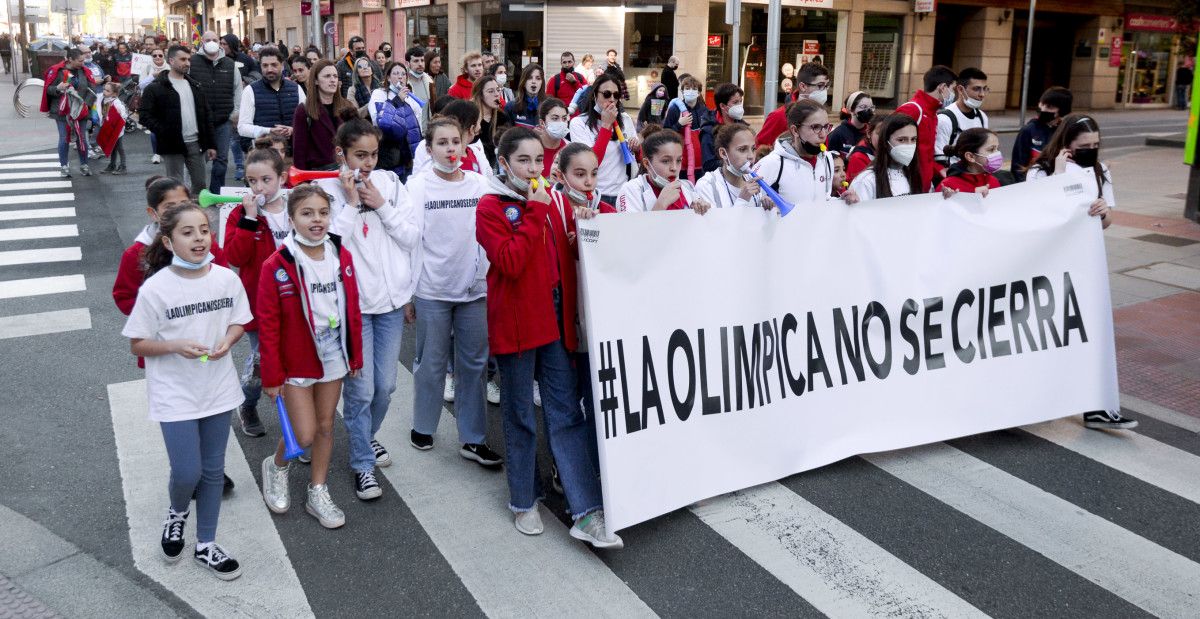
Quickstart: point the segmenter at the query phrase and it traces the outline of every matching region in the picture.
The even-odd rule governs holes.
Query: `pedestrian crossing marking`
[[[52,193],[50,194],[28,194],[8,196],[0,196],[0,205],[37,204],[49,202],[71,202],[75,201],[75,193]]]
[[[939,443],[905,450],[861,456],[874,465],[923,492],[1155,615],[1165,617],[1194,616],[1195,609],[1200,606],[1200,565],[1090,512],[944,443]]]
[[[70,179],[60,181],[47,181],[6,183],[0,184],[0,191],[23,191],[53,189],[68,189],[72,187]]]
[[[58,157],[57,153],[38,153],[36,154],[27,154],[10,156],[0,159],[0,161],[21,161],[44,160],[52,160],[57,161]]]
[[[1123,472],[1200,505],[1200,457],[1160,442],[1147,436],[1133,432],[1112,433],[1089,430],[1073,418],[1022,427],[1028,432],[1112,468]]]
[[[60,167],[57,161],[28,161],[30,162],[12,163],[0,163],[0,170],[19,170],[42,169],[46,168],[55,169]],[[1,161],[9,161],[7,160],[0,160]]]
[[[64,218],[77,216],[74,208],[50,208],[48,209],[32,209],[20,210],[0,211],[0,221],[9,221],[31,219]]]
[[[84,275],[74,274],[75,275],[45,277],[0,281],[0,299],[37,296],[87,290]]]
[[[688,508],[707,525],[823,613],[832,617],[987,617],[978,609],[778,482],[768,483],[701,502]]]
[[[80,330],[86,330],[92,327],[90,312],[86,307],[73,309],[0,317],[0,339],[8,339]]]
[[[413,379],[411,372],[401,364],[389,412],[376,438],[389,449],[394,465],[380,469],[398,493],[486,615],[500,617],[525,616],[577,616],[585,612],[590,616],[633,617],[655,616],[652,610],[588,548],[568,535],[567,527],[541,507],[545,533],[533,538],[516,531],[508,504],[508,489],[503,470],[488,471],[458,455],[457,430],[451,416],[445,416],[435,436],[435,447],[429,451],[417,451],[407,446],[412,423]],[[520,590],[514,589],[514,578],[520,577]]]
[[[216,541],[243,565],[243,576],[233,581],[219,582],[194,562],[190,555],[195,542],[196,518],[194,512],[186,527],[185,559],[173,566],[164,562],[159,547],[163,521],[169,502],[167,494],[169,463],[158,425],[149,421],[145,379],[107,385],[134,564],[138,570],[162,585],[200,614],[207,617],[313,617],[313,612],[261,495],[239,443],[230,433],[226,457],[226,473],[234,480],[236,488],[232,496],[222,501]]]
[[[54,238],[73,237],[78,236],[78,229],[76,225],[62,225],[40,226],[0,229],[0,241],[15,241]]]
[[[59,172],[55,170],[47,170],[43,171],[29,171],[13,173],[0,173],[0,181],[19,180],[28,180],[42,178],[54,178],[59,176]]]
[[[22,250],[0,251],[0,267],[27,264],[34,264],[73,261],[78,261],[82,259],[81,249],[77,247],[62,247],[58,248],[49,248]]]

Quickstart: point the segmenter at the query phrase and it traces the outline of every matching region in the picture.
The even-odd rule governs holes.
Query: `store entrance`
[[[1153,105],[1164,106],[1170,102],[1172,87],[1172,69],[1175,65],[1174,54],[1177,35],[1170,33],[1125,31],[1123,38],[1121,68],[1118,78],[1116,101],[1128,105]]]
[[[1070,87],[1071,66],[1074,55],[1075,34],[1088,18],[1084,16],[1070,14],[1037,12],[1035,18],[1027,97],[1030,106],[1035,105],[1043,91],[1052,86]],[[1016,12],[1013,23],[1013,34],[1010,61],[1007,108],[1019,108],[1028,28],[1028,12]]]

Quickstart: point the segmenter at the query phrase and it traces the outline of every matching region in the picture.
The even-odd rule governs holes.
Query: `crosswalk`
[[[0,339],[7,340],[92,329],[92,318],[83,296],[87,289],[87,283],[81,271],[83,255],[79,242],[79,231],[72,180],[58,179],[57,155],[53,153],[38,153],[0,158]]]
[[[1034,614],[1050,615],[1195,617],[1200,604],[1200,444],[1193,430],[1177,428],[1182,439],[1162,442],[1139,432],[1109,433],[1086,430],[1073,418],[888,453],[872,454],[708,500],[624,531],[626,550],[597,553],[569,538],[554,499],[541,507],[547,532],[537,538],[524,537],[512,527],[504,474],[483,470],[457,456],[454,421],[446,415],[430,452],[408,448],[413,383],[410,371],[401,365],[389,416],[376,437],[392,451],[393,466],[380,469],[388,495],[370,505],[344,500],[349,523],[337,532],[323,531],[303,515],[271,516],[258,493],[257,462],[231,438],[226,467],[240,488],[224,505],[219,536],[243,558],[247,575],[213,599],[214,584],[197,570],[165,565],[153,555],[165,496],[166,456],[146,415],[144,380],[108,386],[135,566],[202,614],[262,616],[318,616],[338,610],[322,599],[329,568],[316,568],[302,554],[329,536],[342,536],[335,552],[352,554],[374,540],[354,537],[371,524],[362,518],[387,519],[407,509],[416,519],[402,536],[431,544],[433,556],[390,555],[361,569],[395,574],[397,591],[414,586],[436,588],[465,588],[480,612],[488,616],[594,616],[635,617],[696,614],[692,600],[705,599],[707,614],[777,614],[843,617],[977,617]],[[413,584],[399,573],[415,563],[418,573],[444,562],[458,582]],[[1063,492],[1028,474],[1028,468],[1061,466],[1064,461],[1075,465],[1051,472],[1089,490]],[[342,460],[335,454],[330,483],[345,484]],[[1084,477],[1124,479],[1106,488]],[[293,512],[303,484],[292,478]],[[463,614],[426,607],[416,614]],[[1144,504],[1147,496],[1160,498],[1163,506]],[[372,589],[364,594],[385,597],[393,593]]]

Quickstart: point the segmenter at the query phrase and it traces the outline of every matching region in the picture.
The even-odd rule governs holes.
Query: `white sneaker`
[[[487,389],[486,398],[489,403],[495,405],[499,405],[501,398],[501,392],[498,383],[493,380],[487,382]]]
[[[533,401],[536,407],[542,407],[542,400],[540,391],[540,387],[539,383],[535,380],[533,388]]]
[[[540,535],[544,530],[542,521],[540,515],[538,505],[535,503],[534,507],[528,511],[516,513],[514,520],[515,527],[520,532],[526,535]]]
[[[454,376],[451,374],[447,374],[445,382],[443,398],[445,402],[450,403],[454,402],[455,398],[455,385]]]
[[[154,164],[160,164],[162,163],[162,159],[160,155],[156,154],[154,154],[151,159],[151,163]]]
[[[577,520],[570,530],[570,535],[575,538],[590,543],[593,547],[609,549],[623,549],[623,540],[615,534],[610,535],[606,533],[603,510],[599,509],[588,514]]]

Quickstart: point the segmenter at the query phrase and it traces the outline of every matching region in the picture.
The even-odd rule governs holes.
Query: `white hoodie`
[[[486,192],[488,183],[486,178],[475,172],[463,171],[464,179],[457,182],[445,181],[431,169],[411,177],[407,186],[410,200],[417,213],[420,242],[416,253],[415,270],[418,279],[415,294],[423,299],[460,303],[473,301],[486,295],[486,277],[489,266],[486,254],[476,239],[476,211],[479,198]]]
[[[342,245],[352,253],[359,291],[360,310],[364,314],[383,314],[399,309],[411,300],[416,284],[414,264],[416,251],[420,240],[416,208],[411,204],[407,192],[394,173],[389,171],[373,170],[368,178],[385,199],[385,204],[376,210],[347,203],[338,178],[320,179],[316,183],[332,197],[332,217],[331,232],[342,236]]]
[[[714,207],[721,208],[744,207],[757,207],[766,197],[760,193],[758,198],[744,199],[740,197],[741,190],[727,181],[721,169],[718,169],[707,173],[696,182],[696,191],[699,196]]]
[[[426,147],[426,141],[422,140],[419,144],[414,155],[413,166],[413,170],[411,177],[428,170],[432,170],[432,158]],[[496,175],[488,163],[481,139],[467,145],[467,147],[472,149],[480,168],[477,172],[486,178]]]
[[[615,207],[618,212],[645,212],[653,210],[655,204],[658,198],[646,174],[642,174],[624,184],[620,189]],[[689,205],[697,199],[696,189],[686,179],[680,179],[681,192]]]
[[[778,193],[787,201],[793,204],[809,202],[832,201],[833,165],[831,153],[823,152],[817,156],[815,167],[798,155],[791,145],[790,137],[785,136],[777,139],[773,151],[759,161],[754,170],[768,185],[777,186]]]
[[[630,180],[630,167],[636,172],[636,165],[630,166],[624,163],[623,155],[614,131],[603,158],[599,165],[597,190],[604,196],[614,196],[622,189],[622,185]],[[587,124],[588,115],[584,113],[569,121],[570,142],[579,142],[593,148],[599,134],[599,122],[596,129],[589,128]],[[618,119],[623,135],[627,140],[636,134],[635,124],[628,114],[622,112]]]

